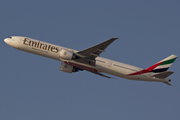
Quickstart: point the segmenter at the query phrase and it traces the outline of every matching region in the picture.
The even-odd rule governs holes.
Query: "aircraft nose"
[[[4,42],[7,43],[7,39],[8,38],[4,39]]]
[[[7,37],[5,40],[4,38],[4,42],[8,44],[10,43],[10,41]]]

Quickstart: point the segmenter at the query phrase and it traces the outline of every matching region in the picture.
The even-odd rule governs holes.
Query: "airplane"
[[[12,36],[4,39],[5,43],[17,49],[27,52],[46,57],[57,60],[62,62],[61,63],[60,70],[68,73],[77,72],[83,70],[85,70],[98,75],[108,78],[113,78],[102,73],[104,73],[109,74],[115,76],[131,80],[145,81],[162,82],[168,85],[170,85],[171,79],[167,78],[169,76],[175,72],[169,71],[167,71],[172,64],[176,59],[177,57],[176,55],[172,55],[145,69],[112,60],[106,58],[100,57],[100,54],[105,51],[106,48],[113,42],[119,38],[112,38],[101,43],[83,50],[79,51],[60,46],[41,41],[26,37],[18,36]]]

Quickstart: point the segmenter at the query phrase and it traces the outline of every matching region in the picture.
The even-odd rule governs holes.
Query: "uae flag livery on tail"
[[[133,73],[127,75],[129,76],[134,75],[138,75],[150,72],[158,73],[167,71],[174,61],[176,60],[177,56],[176,55],[172,55],[168,57],[157,63],[146,69],[144,69],[140,71]]]
[[[172,55],[168,57],[157,63],[158,65],[158,66],[154,68],[151,72],[155,72],[155,73],[167,71],[174,61],[176,60],[177,56],[176,55]],[[147,69],[148,69],[148,68],[147,67]]]

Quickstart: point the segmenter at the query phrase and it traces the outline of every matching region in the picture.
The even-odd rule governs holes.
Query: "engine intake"
[[[69,50],[62,49],[59,54],[60,56],[60,58],[67,60],[71,60],[76,59],[77,56],[72,52],[68,51]]]
[[[61,71],[69,73],[76,72],[78,71],[78,69],[70,65],[65,64],[67,63],[62,62],[60,68]]]

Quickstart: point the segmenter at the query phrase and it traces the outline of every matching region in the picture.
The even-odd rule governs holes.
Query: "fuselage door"
[[[20,38],[18,41],[18,43],[22,43],[24,39],[25,38]]]
[[[112,61],[109,61],[108,64],[109,67],[113,66],[112,65]]]

